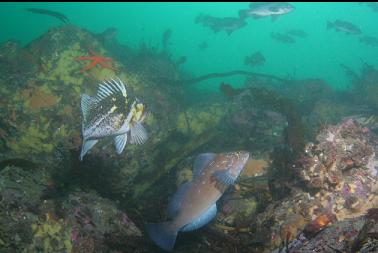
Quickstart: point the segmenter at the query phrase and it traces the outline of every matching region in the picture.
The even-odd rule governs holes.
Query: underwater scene
[[[378,2],[312,3],[297,2],[145,3],[9,3],[0,4],[0,253],[154,253],[165,252],[188,253],[296,253],[315,252],[338,253],[378,253]]]

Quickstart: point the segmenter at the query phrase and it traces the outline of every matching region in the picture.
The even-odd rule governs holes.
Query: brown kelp
[[[58,19],[64,23],[66,24],[69,23],[69,20],[64,14],[57,12],[45,9],[31,8],[27,8],[26,10],[32,13],[39,14],[47,15],[50,16],[54,17]]]

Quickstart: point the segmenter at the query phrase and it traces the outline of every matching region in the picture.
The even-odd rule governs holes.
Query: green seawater
[[[142,40],[153,46],[161,46],[162,35],[167,28],[172,30],[170,51],[175,59],[185,55],[187,60],[182,69],[196,76],[203,74],[241,69],[258,71],[284,77],[289,76],[299,79],[316,77],[326,80],[331,86],[341,89],[347,88],[349,84],[340,63],[358,71],[364,62],[376,66],[378,65],[377,49],[360,43],[358,39],[361,36],[349,35],[326,29],[326,22],[338,19],[353,23],[361,29],[363,35],[378,37],[377,22],[378,13],[371,10],[364,4],[354,3],[294,3],[295,11],[280,17],[273,23],[270,18],[253,19],[248,17],[247,25],[229,36],[224,32],[215,33],[209,28],[195,23],[195,18],[201,13],[219,17],[238,16],[238,10],[248,8],[248,3],[113,3],[2,3],[0,11],[0,42],[14,39],[26,44],[44,33],[50,28],[62,24],[59,20],[43,15],[38,15],[25,11],[25,8],[43,8],[63,13],[70,18],[71,23],[97,33],[104,31],[108,27],[118,28],[118,38],[121,43],[136,47]],[[285,32],[291,29],[302,29],[308,34],[308,38],[298,39],[294,44],[283,44],[271,39],[271,32]],[[266,58],[265,65],[252,69],[244,64],[244,57],[256,51],[260,51]],[[200,84],[197,88],[210,89],[218,87],[219,82],[211,80]],[[243,84],[245,77],[233,77],[224,80],[237,87]],[[205,51],[198,50],[198,45],[205,41],[209,46]]]

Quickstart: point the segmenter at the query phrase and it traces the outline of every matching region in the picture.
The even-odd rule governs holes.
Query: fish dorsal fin
[[[121,154],[127,142],[127,132],[126,134],[118,135],[114,137],[115,145],[117,154]]]
[[[197,156],[194,162],[193,169],[194,167],[193,174],[193,178],[200,176],[203,171],[210,163],[216,156],[216,154],[214,153],[204,153]]]
[[[200,228],[210,222],[215,217],[217,212],[217,207],[215,202],[213,205],[212,205],[200,215],[194,219],[194,220],[187,224],[182,228],[181,227],[180,231],[185,232],[192,231]]]
[[[82,94],[81,97],[81,107],[83,118],[83,122],[86,122],[88,117],[89,112],[96,104],[97,103],[96,100],[95,100],[88,95],[84,94]]]
[[[180,186],[172,198],[167,208],[167,213],[169,217],[169,218],[173,219],[177,214],[181,207],[181,204],[184,197],[191,184],[191,182],[186,182]]]
[[[130,132],[130,143],[135,144],[141,144],[145,143],[148,138],[148,135],[146,130],[140,122],[138,122],[133,126],[131,127]]]
[[[127,97],[127,93],[125,85],[118,77],[117,80],[113,79],[108,80],[104,80],[100,85],[96,96],[95,99],[98,101],[100,101],[107,97],[115,94],[121,92],[122,96],[126,98]]]
[[[279,10],[278,6],[272,6],[268,8],[270,10],[268,11],[277,12]]]

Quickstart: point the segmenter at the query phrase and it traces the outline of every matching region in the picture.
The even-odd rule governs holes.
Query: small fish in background
[[[186,63],[187,59],[187,57],[186,56],[182,56],[176,61],[176,65],[179,66],[185,63]]]
[[[266,17],[271,17],[272,21],[275,21],[279,16],[287,14],[295,10],[294,6],[288,3],[284,2],[269,2],[265,3],[251,3],[249,7],[249,9],[239,11],[239,16],[242,20],[248,17],[251,17],[255,19]]]
[[[113,27],[110,27],[108,28],[101,33],[97,34],[97,37],[101,38],[102,41],[111,41],[115,39],[116,39],[118,32],[117,28]]]
[[[215,33],[219,32],[220,31],[224,31],[228,34],[226,35],[230,35],[235,31],[245,26],[246,24],[247,23],[243,20],[238,18],[230,17],[223,17],[225,18],[221,18],[217,24],[213,27],[212,28]]]
[[[120,79],[116,80],[112,79],[107,81],[103,81],[100,85],[97,93],[93,98],[83,93],[81,97],[81,107],[83,119],[82,124],[82,133],[83,139],[82,148],[80,156],[81,161],[85,154],[101,139],[108,137],[113,137],[115,142],[116,152],[121,154],[128,140],[128,135],[130,135],[130,143],[135,144],[143,144],[148,138],[147,132],[142,124],[146,116],[145,107],[143,103],[138,98],[128,99],[125,85]]]
[[[347,21],[337,20],[333,22],[329,21],[327,21],[327,29],[333,29],[336,31],[344,32],[345,34],[356,35],[360,34],[362,33],[360,29],[355,25]]]
[[[166,29],[163,34],[162,39],[163,51],[167,51],[169,46],[171,45],[171,42],[170,42],[172,34],[172,30],[170,29]]]
[[[244,64],[252,67],[259,66],[261,66],[265,64],[265,58],[262,54],[262,53],[258,51],[253,54],[249,56],[245,57]]]
[[[146,229],[151,239],[161,248],[168,251],[172,250],[174,246],[178,232],[185,232],[195,230],[205,225],[209,222],[216,216],[217,210],[216,202],[223,194],[228,187],[234,183],[245,166],[249,157],[249,153],[244,151],[237,151],[239,152],[221,153],[222,154],[207,153],[199,155],[194,162],[193,179],[181,185],[173,197],[168,207],[168,215],[171,220],[163,223],[152,223],[146,224]]]
[[[64,23],[66,24],[69,23],[69,20],[64,14],[57,12],[45,9],[29,8],[25,9],[31,13],[40,14],[51,16],[54,17],[58,19]]]
[[[286,32],[287,35],[288,33],[288,35],[297,37],[301,38],[305,38],[309,35],[306,32],[300,29],[293,29]]]
[[[287,44],[291,44],[296,42],[296,40],[290,36],[286,34],[280,33],[271,33],[271,37],[275,40],[281,43]]]
[[[236,96],[241,93],[241,90],[236,88],[232,87],[232,85],[222,82],[219,88],[221,93],[226,97],[229,99],[233,99]]]
[[[208,47],[208,46],[207,42],[203,41],[205,42],[201,42],[198,46],[198,50],[199,49],[202,51],[206,50]]]
[[[366,4],[372,11],[377,12],[378,12],[378,3],[376,2],[359,2],[359,4]]]
[[[215,33],[217,33],[221,31],[225,31],[228,35],[230,35],[235,31],[245,26],[246,22],[243,20],[239,18],[231,17],[215,17],[208,15],[200,14],[196,19],[196,23],[198,24],[199,23],[206,27],[210,27]]]
[[[378,47],[378,38],[373,36],[364,36],[359,39],[360,42],[373,47]]]

